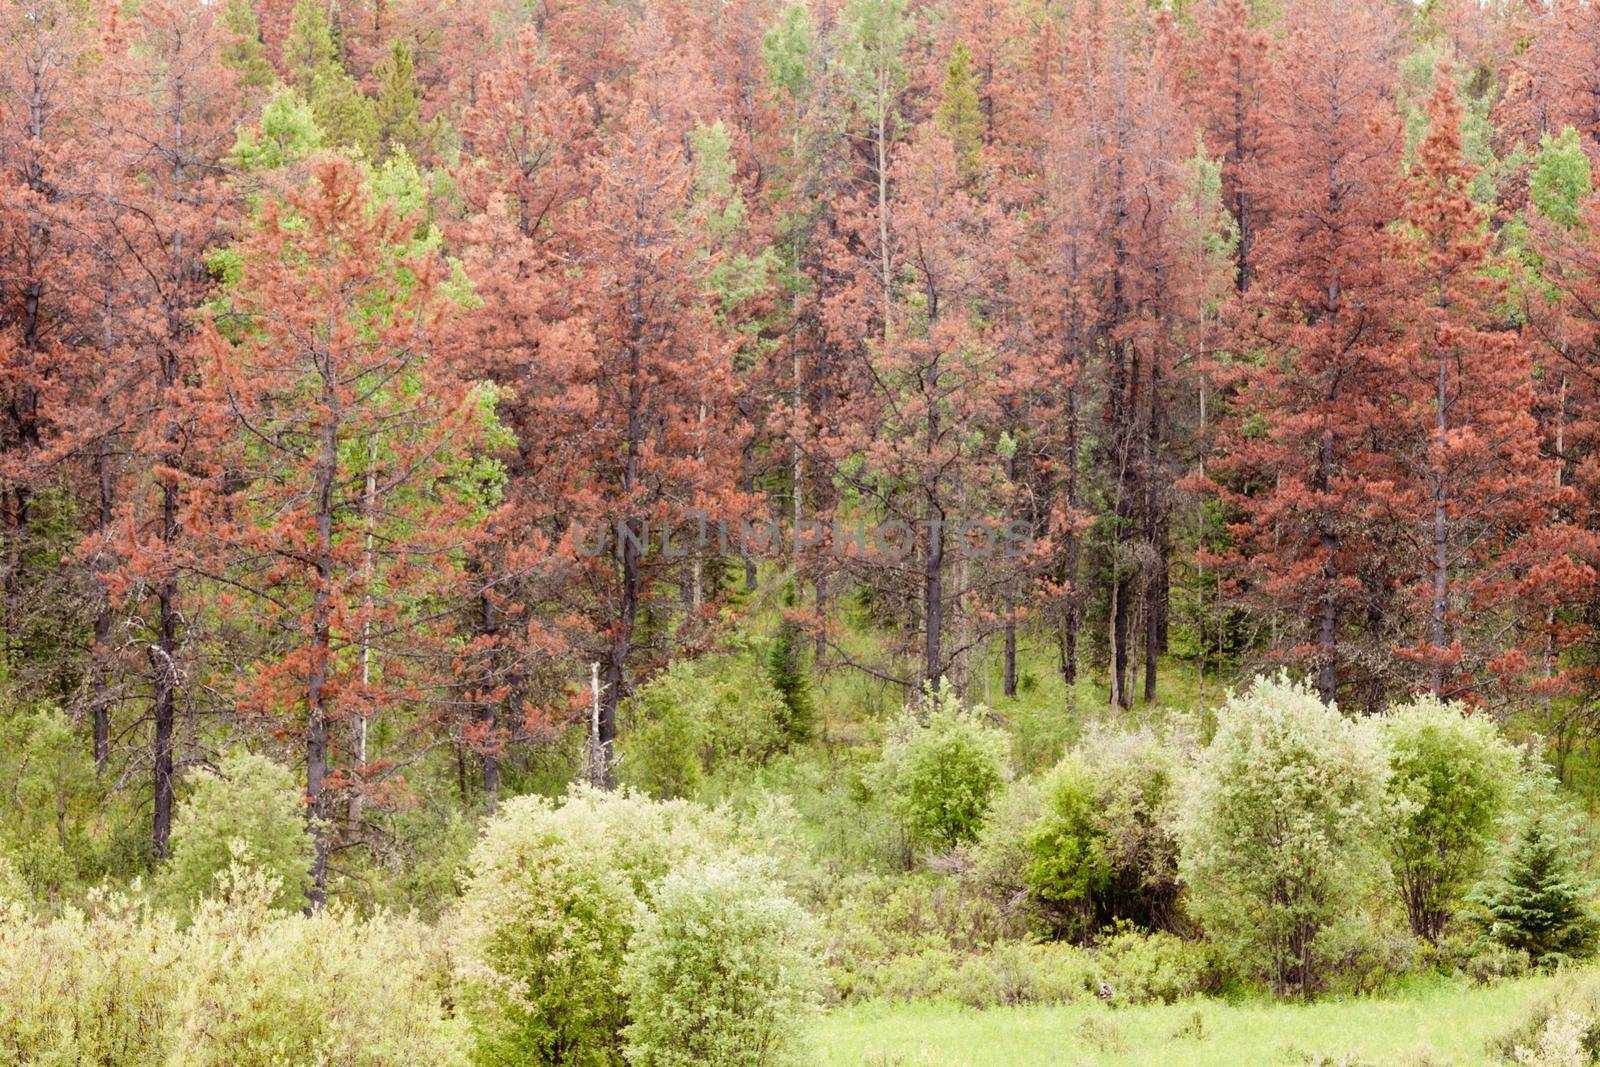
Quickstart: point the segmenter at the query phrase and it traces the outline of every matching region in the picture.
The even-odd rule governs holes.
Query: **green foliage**
[[[1594,954],[1599,927],[1591,903],[1596,887],[1583,872],[1576,850],[1577,832],[1569,817],[1555,809],[1551,798],[1537,798],[1517,830],[1500,870],[1472,894],[1483,910],[1482,922],[1489,937],[1503,946],[1526,952],[1538,965],[1549,967]]]
[[[46,706],[35,710],[17,709],[0,718],[0,855],[5,857],[13,876],[33,895],[55,902],[66,898],[109,873],[127,874],[139,859],[144,840],[130,838],[131,813],[122,808],[97,777],[87,742],[61,710]]]
[[[1097,947],[1097,955],[1112,1002],[1118,1004],[1135,1004],[1155,1001],[1169,1003],[1205,992],[1211,977],[1212,967],[1203,947],[1166,932],[1146,932],[1122,922]]]
[[[902,54],[911,35],[912,23],[904,0],[850,0],[840,12],[838,67],[846,96],[870,125],[888,127],[898,114],[896,100],[905,83],[905,72]]]
[[[802,3],[792,3],[784,8],[776,25],[762,37],[762,54],[769,82],[796,102],[803,101],[809,95],[812,57],[816,47],[815,33],[808,6]]]
[[[689,137],[694,161],[695,181],[694,195],[703,215],[701,226],[705,235],[714,241],[726,240],[739,232],[746,223],[746,207],[736,181],[736,164],[732,154],[731,140],[723,123],[719,121],[711,125],[696,127]]]
[[[174,993],[186,973],[180,963],[182,940],[169,919],[144,915],[124,897],[95,897],[88,911],[69,906],[55,919],[34,917],[16,903],[0,910],[0,1064],[105,1065],[164,1062]]]
[[[69,1065],[180,1064],[258,1067],[296,1063],[376,1065],[462,1063],[454,1028],[445,1020],[440,997],[442,962],[421,925],[381,915],[365,921],[336,906],[311,917],[280,912],[272,904],[282,890],[265,873],[235,865],[223,881],[223,896],[201,905],[190,929],[181,932],[170,919],[115,896],[94,895],[85,911],[68,906],[58,918],[32,917],[16,906],[0,911],[0,1064]]]
[[[226,875],[236,863],[243,862],[264,872],[278,886],[279,896],[271,903],[282,910],[303,906],[313,854],[312,838],[307,828],[302,788],[291,770],[259,755],[239,751],[222,759],[217,772],[201,771],[191,779],[188,794],[177,807],[172,827],[170,856],[160,870],[159,892],[183,922],[188,919],[195,905],[214,894],[218,878]]]
[[[954,148],[965,180],[972,181],[981,176],[981,155],[983,139],[983,121],[979,106],[976,80],[971,67],[971,55],[964,43],[957,43],[952,50],[937,111],[938,121]]]
[[[1425,697],[1391,709],[1381,725],[1390,771],[1388,794],[1391,809],[1388,837],[1392,869],[1414,934],[1436,942],[1469,887],[1487,862],[1518,774],[1518,756],[1486,716],[1469,714],[1464,708]]]
[[[1032,894],[1055,914],[1057,927],[1082,935],[1121,918],[1155,929],[1175,921],[1178,892],[1178,852],[1174,831],[1174,782],[1178,770],[1175,741],[1146,732],[1100,731],[1092,735],[1045,780],[1045,812],[1028,836],[1027,883]]]
[[[246,173],[269,171],[306,159],[323,144],[324,135],[314,116],[311,107],[292,90],[282,90],[267,100],[255,125],[244,125],[239,128],[232,154],[233,164]]]
[[[1094,929],[1094,898],[1110,881],[1109,863],[1096,823],[1096,781],[1085,758],[1074,753],[1052,771],[1044,787],[1046,812],[1026,838],[1029,855],[1025,877],[1030,893],[1050,906],[1071,906],[1078,917],[1079,933]]]
[[[261,38],[258,17],[252,0],[227,0],[223,8],[222,21],[229,34],[228,43],[223,46],[221,53],[222,62],[234,71],[240,88],[251,93],[263,91],[274,83],[274,74]]]
[[[381,913],[365,921],[337,904],[307,916],[275,910],[283,888],[261,871],[235,866],[224,881],[223,894],[199,907],[181,953],[184,983],[175,999],[170,1061],[203,1067],[268,1067],[288,1063],[398,1064],[463,1062],[458,1032],[443,1016],[444,963],[430,932],[415,921]]]
[[[1188,185],[1179,194],[1174,213],[1181,237],[1183,254],[1190,261],[1194,276],[1205,283],[1204,301],[1208,314],[1215,314],[1234,287],[1234,258],[1239,240],[1238,224],[1229,212],[1222,194],[1222,161],[1207,155],[1202,137],[1197,133],[1194,155],[1183,163]]]
[[[705,810],[681,802],[655,803],[635,795],[576,790],[558,805],[539,797],[518,797],[505,802],[487,825],[470,861],[464,894],[452,918],[458,1002],[474,1030],[476,1062],[488,1064],[617,1064],[627,1012],[617,981],[629,942],[650,898],[650,888],[672,871],[713,856],[729,835]]]
[[[697,797],[712,774],[744,774],[787,746],[791,712],[765,673],[746,655],[739,655],[675,663],[642,688],[624,707],[618,740],[618,776],[626,783],[659,798]]]
[[[817,715],[810,682],[803,665],[803,633],[798,623],[785,616],[781,621],[767,653],[766,662],[767,679],[782,701],[785,711],[782,723],[783,733],[791,744],[810,740],[815,730]],[[792,606],[794,594],[792,584],[785,591],[785,603]]]
[[[988,710],[980,706],[965,710],[948,682],[928,689],[921,703],[910,705],[895,724],[884,746],[878,775],[892,807],[916,843],[944,851],[977,840],[992,801],[1008,775],[1006,735],[987,722]]]
[[[1245,974],[1267,980],[1279,995],[1294,991],[1309,996],[1326,977],[1325,938],[1336,924],[1354,917],[1382,871],[1380,832],[1388,770],[1373,725],[1343,718],[1336,708],[1323,705],[1307,686],[1281,678],[1257,680],[1247,693],[1232,696],[1218,712],[1217,732],[1191,775],[1178,827],[1189,910]]]
[[[378,136],[372,102],[362,94],[355,80],[344,67],[326,0],[298,0],[293,10],[288,34],[283,44],[283,58],[288,83],[309,105],[318,126],[323,130],[330,145],[352,149],[370,154]]]
[[[638,902],[634,888],[614,870],[606,851],[541,798],[525,797],[508,801],[487,828],[469,863],[471,871],[456,920],[457,988],[460,1006],[475,1031],[474,1060],[482,1064],[606,1064],[618,1062],[614,1053],[626,1016],[614,982],[637,918]]]
[[[1571,228],[1578,223],[1578,204],[1592,189],[1590,162],[1580,143],[1577,131],[1566,126],[1558,135],[1544,134],[1529,177],[1529,197],[1540,216],[1564,228]]]
[[[807,918],[798,906],[775,889],[768,870],[758,863],[734,861],[695,866],[667,875],[654,890],[651,910],[639,924],[620,978],[632,1021],[625,1030],[627,1062],[638,1067],[761,1067],[802,1062],[803,1028],[815,986],[814,950],[810,947]]]
[[[378,84],[378,92],[372,103],[373,144],[378,155],[386,157],[397,148],[404,150],[412,159],[426,159],[440,148],[445,134],[445,123],[442,115],[425,122],[421,117],[421,92],[416,80],[413,50],[407,41],[397,38],[373,72]]]
[[[1033,838],[1046,814],[1046,794],[1035,778],[1020,778],[1009,783],[994,801],[981,833],[970,853],[971,865],[969,879],[977,891],[999,902],[1011,912],[1021,913],[1026,923],[1035,917],[1024,910],[1035,905],[1037,898],[1029,889],[1028,874],[1035,857]]]

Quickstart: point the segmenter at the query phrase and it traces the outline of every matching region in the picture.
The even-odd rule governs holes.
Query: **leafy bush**
[[[1046,925],[1036,917],[1037,908],[1028,883],[1028,869],[1035,855],[1029,841],[1045,813],[1043,791],[1034,779],[1013,780],[997,797],[976,843],[971,850],[967,880],[976,894],[987,898],[1005,913],[1016,916],[1025,928]]]
[[[643,918],[631,942],[620,980],[632,1020],[625,1029],[627,1060],[636,1067],[755,1067],[793,1063],[800,1059],[801,1032],[815,990],[815,965],[806,916],[795,903],[775,890],[769,871],[757,863],[738,861],[694,866],[666,876],[654,889],[652,910]]]
[[[1538,965],[1548,967],[1594,954],[1598,922],[1590,903],[1595,887],[1584,874],[1575,851],[1577,835],[1569,817],[1551,810],[1553,801],[1546,799],[1536,805],[1522,822],[1496,877],[1480,885],[1472,894],[1483,910],[1481,921],[1489,938],[1505,947],[1526,952]]]
[[[977,840],[993,798],[1007,777],[1005,734],[984,721],[988,711],[981,707],[965,710],[947,683],[927,693],[923,704],[910,706],[895,725],[883,748],[879,777],[899,818],[917,843],[945,850]]]
[[[1380,824],[1388,769],[1371,722],[1347,720],[1302,684],[1260,678],[1247,693],[1233,696],[1219,709],[1217,731],[1193,772],[1178,826],[1183,876],[1189,890],[1189,909],[1246,975],[1262,977],[1281,995],[1293,991],[1309,996],[1325,977],[1324,935],[1339,921],[1356,914],[1381,872]]]
[[[442,1012],[442,962],[421,925],[383,915],[364,921],[335,906],[308,918],[273,907],[282,888],[267,873],[236,863],[217,882],[223,896],[200,904],[189,929],[180,931],[171,919],[110,895],[93,895],[88,912],[69,907],[56,919],[32,916],[15,906],[0,914],[0,1064],[181,1064],[259,1067],[289,1063],[334,1063],[358,1066],[461,1063],[460,1041]]]
[[[16,902],[0,910],[0,1064],[107,1065],[162,1062],[168,1046],[169,1015],[176,988],[187,972],[182,964],[182,937],[169,919],[145,914],[126,900],[96,895],[88,912],[68,905],[57,920],[35,917]]]
[[[1391,709],[1383,721],[1383,734],[1390,772],[1388,791],[1391,812],[1388,838],[1391,864],[1413,933],[1436,942],[1467,891],[1487,863],[1518,772],[1518,756],[1487,717],[1468,714],[1462,707],[1426,697]]]
[[[669,874],[738,850],[739,828],[717,814],[683,801],[654,802],[636,794],[600,792],[579,787],[558,804],[534,796],[508,799],[487,825],[471,858],[464,893],[452,916],[458,1001],[476,1036],[475,1058],[482,1063],[610,1064],[619,1061],[628,1013],[617,979],[638,924],[653,901],[654,890]]]
[[[905,870],[913,861],[906,834],[880,783],[878,754],[861,745],[825,750],[798,750],[778,760],[762,771],[762,780],[770,790],[782,792],[791,802],[798,816],[798,831],[813,858],[818,876],[837,876],[847,873]]]
[[[286,1063],[332,1063],[358,1065],[445,1064],[462,1062],[459,1038],[443,1014],[444,966],[429,931],[418,923],[383,913],[364,921],[343,906],[329,906],[308,917],[275,910],[282,889],[269,874],[236,864],[222,881],[226,895],[200,905],[182,949],[183,986],[175,1002],[171,1061],[199,1067],[271,1067]]]
[[[1176,758],[1169,746],[1150,733],[1096,732],[1050,774],[1044,787],[1046,812],[1028,836],[1027,882],[1035,897],[1055,912],[1057,928],[1084,934],[1121,918],[1152,928],[1168,927],[1175,919],[1179,891],[1177,846],[1173,831],[1173,782],[1177,772]]]
[[[618,775],[626,784],[661,799],[697,797],[712,774],[743,771],[758,765],[788,745],[791,712],[767,676],[747,655],[733,655],[675,663],[639,691],[624,707],[618,742]]]
[[[1412,935],[1403,917],[1381,897],[1370,901],[1368,909],[1347,914],[1325,927],[1319,936],[1318,951],[1328,973],[1322,987],[1330,994],[1336,996],[1368,995],[1380,992],[1399,978],[1416,970],[1422,957],[1419,947],[1429,943]]]
[[[161,869],[158,884],[160,894],[186,922],[194,905],[215,894],[217,877],[227,874],[241,850],[243,860],[268,874],[280,888],[273,905],[283,909],[302,906],[314,848],[306,824],[302,791],[291,771],[263,756],[241,752],[223,758],[217,772],[202,771],[193,777],[187,796],[177,805],[172,828],[170,856]]]
[[[1507,1061],[1540,1067],[1570,1067],[1600,1062],[1600,976],[1593,973],[1577,973],[1558,979],[1551,989],[1534,1000],[1517,1022],[1496,1043],[1496,1049]]]
[[[1133,1004],[1155,1001],[1170,1003],[1205,991],[1213,968],[1202,947],[1165,932],[1147,933],[1123,922],[1096,947],[1104,981],[1114,1003]]]
[[[120,796],[97,777],[91,753],[70,719],[57,708],[46,706],[35,710],[15,709],[0,717],[0,852],[4,852],[30,895],[55,902],[79,897],[84,889],[109,875],[130,875],[148,860],[147,817],[141,819],[129,806],[136,801]]]
[[[479,1063],[614,1063],[626,1014],[615,980],[634,929],[643,888],[672,870],[685,852],[695,851],[693,831],[636,796],[576,792],[559,806],[539,797],[518,797],[505,802],[486,828],[470,860],[470,874],[455,917],[458,993],[463,1013],[473,1024]]]

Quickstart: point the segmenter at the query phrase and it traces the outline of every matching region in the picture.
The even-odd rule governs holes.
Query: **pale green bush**
[[[1148,933],[1123,923],[1096,947],[1103,980],[1115,1004],[1134,1004],[1155,1001],[1170,1003],[1205,992],[1211,968],[1203,947],[1165,932]]]
[[[221,881],[226,895],[200,904],[183,944],[181,989],[174,1002],[169,1061],[192,1067],[252,1067],[320,1063],[371,1067],[465,1062],[459,1040],[442,1013],[443,961],[428,930],[419,923],[381,913],[365,922],[336,904],[307,917],[277,910],[282,889],[269,874],[235,865]]]
[[[816,985],[815,954],[806,915],[794,902],[777,891],[767,868],[748,860],[697,865],[668,875],[654,890],[651,910],[643,918],[631,942],[621,978],[631,1020],[625,1031],[627,1061],[637,1067],[758,1067],[803,1061],[803,1026],[812,1004]]]
[[[615,981],[640,908],[633,884],[617,871],[605,846],[540,798],[522,797],[504,803],[471,857],[469,878],[455,920],[458,1001],[475,1034],[474,1061],[486,1064],[611,1064],[626,1017]]]
[[[464,894],[452,918],[458,1002],[476,1032],[475,1058],[482,1063],[608,1064],[618,1062],[627,1011],[617,980],[629,942],[651,896],[651,887],[674,871],[728,849],[736,832],[712,812],[681,801],[658,803],[633,794],[576,789],[558,805],[539,797],[518,797],[503,803],[472,853]]]
[[[894,726],[884,745],[879,771],[880,781],[890,799],[891,806],[916,843],[945,851],[977,840],[994,798],[1008,776],[1006,734],[986,722],[987,710],[981,707],[965,709],[948,683],[935,690],[929,690],[921,703],[908,708]]]
[[[1028,884],[1028,869],[1033,857],[1031,838],[1045,811],[1043,791],[1036,779],[1024,778],[1010,783],[995,800],[977,841],[970,852],[970,865],[965,878],[975,894],[993,902],[1002,912],[1016,921],[1018,934],[1048,928]]]
[[[273,904],[283,909],[303,906],[314,849],[306,824],[302,789],[291,770],[261,755],[239,752],[223,758],[217,772],[202,771],[191,779],[187,796],[178,805],[173,821],[170,856],[159,871],[158,892],[184,922],[198,902],[215,894],[217,877],[226,875],[240,850],[246,863],[270,875],[281,888]]]
[[[789,745],[789,709],[764,670],[746,655],[677,662],[651,680],[623,708],[618,740],[618,775],[624,783],[660,799],[697,797],[711,775],[752,769]]]
[[[1506,1061],[1542,1067],[1579,1067],[1600,1062],[1600,976],[1590,972],[1577,972],[1558,978],[1551,988],[1533,1000],[1520,1017],[1495,1043],[1496,1049]]]
[[[1470,714],[1460,706],[1425,697],[1392,708],[1383,720],[1383,738],[1389,765],[1389,851],[1396,882],[1413,933],[1437,942],[1473,882],[1483,872],[1492,852],[1516,782],[1519,758],[1487,716]]]
[[[144,911],[127,900],[96,894],[87,911],[68,906],[56,920],[32,914],[17,903],[0,907],[0,1064],[57,1067],[161,1063],[168,1049],[174,996],[187,976],[182,959],[186,942],[170,919]]]
[[[238,1067],[315,1063],[373,1067],[462,1063],[461,1044],[443,1013],[443,963],[423,926],[382,915],[364,922],[343,909],[329,908],[309,918],[273,907],[281,888],[269,874],[236,864],[218,881],[224,896],[199,905],[192,926],[183,931],[165,915],[111,896],[93,894],[88,911],[68,907],[59,918],[31,915],[15,905],[0,913],[0,1064],[59,1065],[226,1065]]]
[[[1232,696],[1218,712],[1217,731],[1190,778],[1178,827],[1188,908],[1243,974],[1269,982],[1277,993],[1311,995],[1327,976],[1324,933],[1360,910],[1364,900],[1377,889],[1383,872],[1381,831],[1388,767],[1371,721],[1347,720],[1304,685],[1281,679],[1259,679],[1247,693]]]

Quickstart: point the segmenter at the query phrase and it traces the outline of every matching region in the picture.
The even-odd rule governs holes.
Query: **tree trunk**
[[[307,680],[306,776],[308,805],[307,814],[314,844],[311,886],[306,891],[311,911],[326,904],[328,863],[331,850],[331,805],[326,786],[329,769],[329,719],[326,706],[326,688],[331,662],[331,613],[329,599],[334,580],[333,535],[334,490],[338,473],[338,400],[331,383],[326,384],[322,401],[331,413],[322,427],[316,471],[316,547],[313,562],[317,572],[317,582],[312,595],[310,622],[311,659]]]
[[[1017,666],[1016,662],[1017,646],[1017,633],[1015,609],[1008,605],[1004,633],[1003,693],[1008,697],[1015,697],[1017,693]]]
[[[1446,619],[1448,600],[1448,520],[1446,502],[1445,472],[1442,465],[1436,465],[1434,472],[1432,529],[1433,566],[1430,635],[1433,646],[1431,686],[1434,696],[1442,698],[1444,694],[1445,676]],[[1439,449],[1444,448],[1448,432],[1447,360],[1441,357],[1438,361],[1436,384],[1436,429]]]
[[[498,621],[492,597],[486,591],[480,595],[481,629],[489,643],[485,653],[484,674],[485,690],[479,704],[480,720],[486,728],[486,744],[481,757],[482,785],[489,811],[493,812],[497,806],[500,787],[499,724],[499,700],[492,694],[500,688],[496,670],[499,660],[499,652],[495,642],[498,636]]]

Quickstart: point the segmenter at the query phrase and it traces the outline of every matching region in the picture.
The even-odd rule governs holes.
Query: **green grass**
[[[1512,1027],[1548,978],[1527,978],[1480,989],[1444,982],[1411,990],[1402,998],[1331,1000],[1308,1005],[1198,1000],[1113,1010],[1099,1003],[974,1011],[953,1006],[864,1004],[831,1012],[819,1023],[816,1040],[823,1064],[873,1067],[1017,1067],[1039,1065],[1181,1065],[1189,1067],[1335,1063],[1430,1067],[1500,1063],[1489,1044]]]

